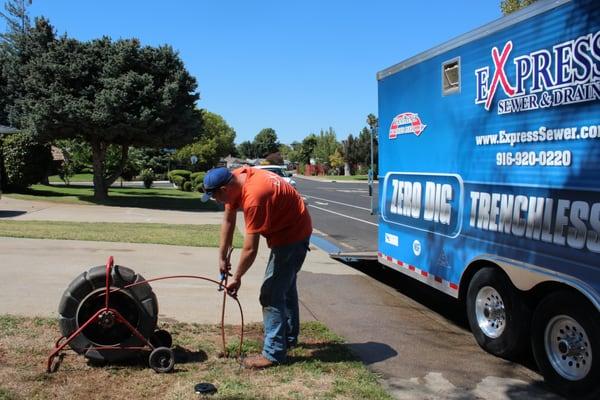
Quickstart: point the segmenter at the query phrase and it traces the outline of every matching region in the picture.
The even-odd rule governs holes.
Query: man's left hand
[[[238,279],[234,277],[232,277],[228,282],[226,286],[226,288],[229,294],[233,296],[237,296],[238,291],[241,285],[241,279]]]

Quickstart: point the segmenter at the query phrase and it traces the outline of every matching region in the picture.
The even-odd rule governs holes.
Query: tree
[[[378,156],[377,158],[378,152],[378,118],[372,114],[368,114],[367,118],[367,122],[370,131],[372,135],[372,142],[373,150],[372,148],[373,160],[373,176],[377,178],[378,172],[378,162],[377,164]]]
[[[293,150],[290,145],[284,144],[283,143],[279,145],[278,151],[283,159],[289,160],[289,156],[293,151]]]
[[[220,115],[206,111],[202,111],[203,126],[200,135],[193,143],[182,148],[176,153],[175,157],[180,160],[188,161],[193,156],[199,157],[196,166],[199,170],[207,170],[217,165],[221,157],[225,157],[233,152],[235,148],[234,142],[236,134],[234,129],[230,127]]]
[[[7,27],[7,32],[0,34],[0,123],[13,125],[22,128],[14,116],[18,113],[20,101],[23,97],[25,89],[25,79],[30,61],[40,58],[41,56],[55,40],[55,35],[47,20],[43,19],[36,19],[35,27],[31,26],[29,17],[27,13],[27,3],[23,0],[11,0],[5,4],[6,13],[0,13],[0,17],[5,20]]]
[[[188,143],[199,134],[202,123],[200,111],[195,108],[195,103],[198,98],[196,81],[185,68],[177,53],[169,46],[153,47],[141,46],[138,40],[132,39],[113,41],[107,37],[87,42],[81,42],[64,36],[54,42],[42,56],[28,61],[26,66],[25,93],[19,115],[20,124],[27,126],[40,137],[49,140],[80,137],[91,145],[92,153],[94,178],[94,197],[101,200],[107,197],[108,188],[121,173],[131,146],[172,147]],[[117,168],[112,173],[107,173],[107,153],[111,144],[119,146],[120,154]]]
[[[317,138],[315,134],[311,133],[302,141],[300,149],[299,162],[306,164],[310,164],[310,159],[314,157],[314,150],[317,144]]]
[[[279,152],[275,152],[268,155],[265,160],[270,165],[283,165],[283,158]]]
[[[501,0],[500,7],[504,15],[507,15],[518,10],[527,6],[533,3],[538,0]]]
[[[256,154],[257,154],[254,144],[250,141],[244,141],[237,146],[237,150],[241,157],[244,158],[248,159],[257,158]]]
[[[330,156],[334,153],[339,146],[336,137],[334,130],[331,127],[326,131],[321,130],[318,136],[316,136],[316,143],[314,149],[314,157],[318,163],[324,163],[329,164],[330,160]]]
[[[378,139],[378,118],[373,114],[368,114],[367,119],[367,123],[369,127],[372,131],[374,135],[374,139]]]
[[[28,3],[24,0],[10,0],[5,5],[5,12],[0,12],[0,16],[6,23],[7,28],[6,32],[0,34],[0,124],[16,126],[18,128],[24,128],[14,118],[21,106],[25,88],[25,79],[29,62],[40,57],[54,40],[54,34],[47,21],[42,19],[36,20],[36,25],[32,28],[27,10]],[[40,142],[38,138],[34,138],[26,129],[20,129],[20,133],[6,141],[6,168],[10,168],[8,181],[12,180],[12,185],[24,187],[30,184],[47,181],[47,175],[50,165],[48,161],[49,153],[49,147]],[[3,157],[0,161],[0,174],[5,175]],[[10,146],[20,146],[19,150]]]
[[[61,178],[67,183],[71,175],[92,169],[93,161],[91,145],[81,139],[61,139],[54,141],[53,145],[60,149],[63,155],[64,159],[59,171]],[[127,180],[131,180],[138,175],[145,168],[149,168],[160,173],[166,173],[168,168],[169,154],[160,149],[130,147],[127,160],[121,171],[120,178]],[[105,163],[107,172],[112,173],[120,166],[120,146],[111,144],[107,150],[106,161]]]
[[[54,145],[62,152],[64,160],[60,166],[58,173],[61,179],[68,185],[70,184],[70,178],[75,174],[81,171],[85,168],[91,165],[91,150],[89,144],[77,139],[61,139],[54,142]]]
[[[363,127],[359,134],[358,138],[353,142],[352,157],[352,162],[360,164],[364,170],[368,165],[370,168],[371,156],[371,133],[373,133],[373,147],[374,161],[376,160],[378,151],[378,140],[377,133],[378,119],[372,114],[367,115],[367,121],[368,127]]]
[[[47,176],[47,172],[51,169],[52,161],[52,157],[49,145],[40,142],[29,133],[21,132],[9,135],[3,138],[1,152],[4,157],[4,163],[9,187],[18,188],[23,188],[46,180]]]
[[[339,169],[343,166],[344,166],[344,160],[341,152],[339,148],[336,148],[333,154],[331,154],[329,158],[329,162],[332,168],[338,173],[339,173]]]
[[[140,151],[139,158],[143,169],[151,169],[156,174],[165,174],[169,171],[173,150],[164,148],[159,149],[153,148],[142,148],[138,150]]]
[[[12,102],[14,96],[9,89],[10,79],[16,78],[13,74],[18,61],[18,56],[23,50],[25,39],[30,28],[30,21],[27,12],[27,6],[24,0],[11,0],[4,4],[5,12],[0,12],[0,16],[5,22],[7,26],[7,32],[0,34],[0,124],[8,125],[8,107]]]
[[[352,134],[349,134],[346,140],[343,140],[342,142],[344,165],[344,174],[347,176],[351,175],[353,171],[353,166],[357,163],[360,158],[359,156],[358,145],[357,141]]]
[[[258,158],[259,157],[265,157],[269,154],[277,152],[280,144],[278,141],[277,135],[274,129],[270,128],[265,128],[260,131],[255,137],[253,143]]]
[[[10,0],[5,3],[4,7],[6,12],[0,12],[0,16],[4,19],[7,25],[7,33],[0,34],[0,39],[9,43],[16,47],[22,36],[26,35],[30,27],[30,19],[27,10],[27,1],[23,0]]]

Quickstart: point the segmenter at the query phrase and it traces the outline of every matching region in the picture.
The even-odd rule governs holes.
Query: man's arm
[[[232,246],[233,234],[235,229],[236,223],[237,210],[232,208],[226,207],[224,213],[223,223],[221,227],[220,237],[219,260],[219,268],[221,273],[226,273],[230,269],[230,265],[227,259],[228,253],[228,249]]]
[[[227,289],[232,295],[236,295],[241,285],[241,278],[246,273],[253,263],[257,255],[260,237],[260,234],[256,233],[247,233],[244,239],[244,242],[238,266],[232,278],[228,282]]]

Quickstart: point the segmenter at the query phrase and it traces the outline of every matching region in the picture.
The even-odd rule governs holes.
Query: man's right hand
[[[227,274],[231,269],[231,264],[229,260],[225,259],[220,259],[219,262],[219,270],[221,274]]]

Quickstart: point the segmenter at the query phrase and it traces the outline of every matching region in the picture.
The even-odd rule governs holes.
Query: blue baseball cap
[[[203,182],[203,189],[204,193],[201,199],[202,202],[206,202],[211,198],[214,191],[215,190],[229,183],[233,176],[227,168],[223,167],[217,167],[219,168],[214,168],[208,171],[205,176]]]

